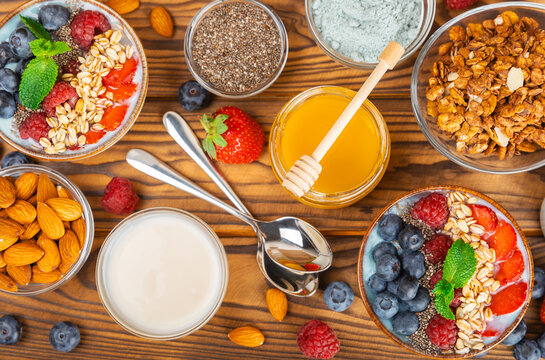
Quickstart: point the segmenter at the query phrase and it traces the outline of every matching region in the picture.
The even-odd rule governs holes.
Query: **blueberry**
[[[398,290],[399,286],[400,278],[399,276],[398,278],[394,280],[387,283],[387,290],[392,293],[392,294],[397,295]]]
[[[369,278],[368,282],[368,286],[373,290],[378,293],[384,291],[386,288],[386,282],[380,278],[375,274],[374,274]]]
[[[42,7],[41,6],[38,16],[39,21],[45,29],[55,31],[67,23],[70,17],[70,13],[67,8],[59,5],[47,5]]]
[[[18,90],[20,80],[16,73],[12,70],[7,68],[2,68],[4,69],[0,69],[0,89],[8,92],[13,94],[14,93]]]
[[[22,327],[19,321],[14,317],[9,315],[5,315],[0,318],[0,344],[5,345],[13,345],[17,343],[20,339],[22,335]]]
[[[378,260],[376,264],[376,274],[382,279],[386,281],[391,281],[395,279],[399,275],[401,268],[400,262],[397,256],[389,254],[383,254]]]
[[[403,253],[402,258],[403,269],[416,279],[420,279],[425,273],[425,264],[424,255],[419,251],[410,251]]]
[[[527,327],[523,319],[521,321],[518,325],[509,336],[502,341],[503,345],[513,346],[520,342],[524,337],[525,336],[527,331]]]
[[[7,154],[2,158],[1,163],[1,168],[3,169],[9,166],[12,166],[24,164],[30,164],[34,162],[26,155],[22,153],[17,151],[14,151]]]
[[[31,57],[29,58],[19,60],[15,68],[15,72],[16,72],[18,76],[22,78],[23,74],[27,67],[29,62],[35,57]]]
[[[393,317],[397,314],[399,307],[398,298],[394,295],[387,291],[378,294],[373,302],[372,306],[373,310],[378,317],[384,319],[389,319]]]
[[[539,267],[535,266],[534,269],[534,282],[532,295],[532,299],[537,299],[543,297],[543,296],[545,292],[545,273],[543,269]]]
[[[536,341],[539,348],[541,352],[541,354],[545,354],[545,332],[538,337]]]
[[[329,284],[325,290],[323,296],[325,304],[332,310],[339,312],[344,311],[348,309],[352,303],[354,299],[354,295],[353,291],[349,285],[345,282],[340,281],[336,281]]]
[[[380,257],[385,254],[389,254],[397,256],[397,250],[395,246],[391,243],[387,242],[381,242],[373,249],[372,256],[375,262],[377,262]]]
[[[516,360],[539,360],[541,357],[541,352],[535,340],[524,339],[515,345],[514,349],[513,354]]]
[[[15,114],[16,110],[16,103],[14,98],[13,95],[5,91],[1,90],[0,91],[0,118],[2,118],[6,119],[10,118]]]
[[[79,330],[77,326],[70,322],[59,322],[53,326],[50,332],[49,339],[50,343],[55,350],[63,352],[70,352],[79,344],[80,340],[80,334]]]
[[[4,42],[0,43],[0,68],[2,68],[7,64],[16,60],[16,56],[11,48],[11,47],[7,42]]]
[[[20,27],[11,34],[9,38],[9,43],[17,56],[22,59],[23,58],[27,58],[33,55],[29,44],[32,41],[36,39],[36,38],[28,28],[24,27]]]
[[[416,296],[412,299],[404,302],[408,305],[408,310],[415,312],[421,312],[425,310],[428,306],[430,302],[430,296],[428,290],[422,286],[421,285],[418,289]]]
[[[178,92],[178,100],[185,110],[190,111],[195,111],[207,106],[210,102],[213,95],[209,92],[196,81],[191,80],[184,83],[179,87]]]
[[[397,237],[401,230],[403,226],[403,222],[401,218],[397,215],[393,214],[387,214],[381,218],[378,224],[378,233],[381,238],[387,241],[394,241]]]
[[[404,227],[400,233],[398,240],[401,247],[405,250],[415,251],[420,249],[424,242],[424,238],[421,231],[412,225],[407,225],[409,226]]]
[[[406,311],[404,312],[400,312],[394,316],[392,321],[393,331],[398,334],[402,335],[409,336],[413,334],[418,330],[419,326],[419,321],[417,316],[414,312]]]
[[[399,281],[399,285],[397,295],[400,299],[405,301],[413,299],[416,295],[420,285],[419,284],[418,280],[407,274],[405,274],[400,277]]]

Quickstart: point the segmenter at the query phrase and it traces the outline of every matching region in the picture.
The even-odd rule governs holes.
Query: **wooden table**
[[[191,78],[184,61],[183,42],[186,27],[194,14],[209,1],[199,0],[146,0],[136,11],[124,16],[141,37],[149,61],[150,83],[147,100],[140,116],[131,130],[119,143],[104,153],[83,161],[45,164],[66,174],[84,191],[94,211],[96,232],[93,250],[85,266],[76,277],[54,292],[31,298],[0,295],[0,313],[14,314],[22,320],[24,331],[23,340],[15,346],[0,346],[0,359],[174,359],[286,359],[303,358],[296,345],[296,333],[301,325],[314,317],[325,321],[334,329],[342,344],[338,359],[414,359],[418,358],[396,345],[381,333],[366,313],[357,289],[356,262],[361,239],[374,216],[395,197],[420,186],[443,184],[463,185],[489,195],[510,211],[528,236],[536,264],[545,266],[545,247],[538,221],[540,204],[545,195],[545,169],[510,176],[487,175],[467,170],[447,160],[428,143],[418,127],[411,108],[409,92],[412,67],[416,56],[388,74],[370,97],[387,120],[392,140],[392,155],[387,172],[380,184],[369,196],[347,208],[336,210],[320,210],[303,205],[292,199],[276,180],[270,167],[268,151],[264,151],[258,162],[248,165],[220,166],[221,171],[247,206],[260,219],[272,219],[281,215],[299,216],[317,226],[328,238],[335,254],[332,268],[322,275],[320,290],[311,299],[290,298],[288,315],[282,323],[275,321],[267,310],[265,299],[267,285],[255,263],[256,240],[250,228],[208,204],[139,173],[124,161],[127,150],[137,147],[148,150],[208,190],[224,198],[217,188],[172,140],[162,127],[161,118],[164,111],[173,110],[182,113],[199,135],[203,135],[198,119],[199,113],[186,113],[176,100],[178,85]],[[228,254],[230,279],[225,301],[214,318],[199,331],[183,339],[165,342],[149,341],[128,334],[107,315],[97,295],[94,270],[98,251],[106,235],[122,218],[107,213],[99,206],[104,187],[114,175],[132,179],[141,198],[140,209],[161,206],[170,206],[190,211],[211,225],[220,236]],[[325,56],[312,40],[305,18],[303,0],[266,0],[282,18],[288,31],[290,46],[289,58],[283,73],[272,87],[255,98],[235,101],[218,98],[205,110],[209,112],[226,104],[239,106],[255,117],[268,132],[278,111],[291,97],[312,86],[330,84],[357,89],[368,74],[338,65]],[[54,323],[68,319],[80,327],[82,339],[78,348],[70,354],[57,353],[48,343],[49,330]],[[322,302],[323,287],[333,280],[347,281],[357,293],[351,308],[342,314],[331,311]],[[255,349],[243,348],[230,342],[226,334],[233,328],[249,324],[261,328],[266,338],[265,345]],[[173,16],[176,27],[173,39],[161,38],[150,29],[148,18],[151,8],[164,5]],[[531,305],[526,317],[531,338],[545,330],[537,317],[538,302]],[[435,28],[457,14],[447,12],[442,1],[438,0]],[[500,345],[488,356],[494,359],[511,359],[512,348]],[[1,0],[0,15],[4,15],[21,4],[21,0]],[[5,144],[0,144],[3,153],[13,150]]]

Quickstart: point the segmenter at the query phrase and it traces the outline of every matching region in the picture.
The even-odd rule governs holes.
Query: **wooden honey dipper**
[[[302,197],[307,193],[317,180],[322,169],[320,162],[341,133],[385,73],[389,68],[391,71],[404,53],[404,48],[396,42],[390,41],[379,57],[379,63],[378,64],[335,123],[311,155],[304,155],[298,160],[295,163],[287,173],[282,184],[286,189],[298,197]]]

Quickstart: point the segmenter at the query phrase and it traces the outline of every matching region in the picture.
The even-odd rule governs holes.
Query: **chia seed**
[[[210,11],[196,26],[191,46],[191,52],[197,73],[214,88],[229,93],[238,93],[249,92],[260,87],[272,77],[281,65],[282,51],[282,43],[280,33],[273,19],[267,12],[257,5],[241,2],[233,2],[220,5]]]

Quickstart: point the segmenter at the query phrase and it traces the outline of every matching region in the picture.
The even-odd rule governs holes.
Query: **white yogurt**
[[[97,264],[97,282],[101,298],[106,308],[117,321],[128,330],[141,336],[156,338],[172,338],[182,336],[199,328],[215,313],[223,298],[227,281],[227,269],[225,252],[218,238],[203,222],[191,215],[174,209],[159,208],[142,211],[126,219],[111,232],[101,250]]]

